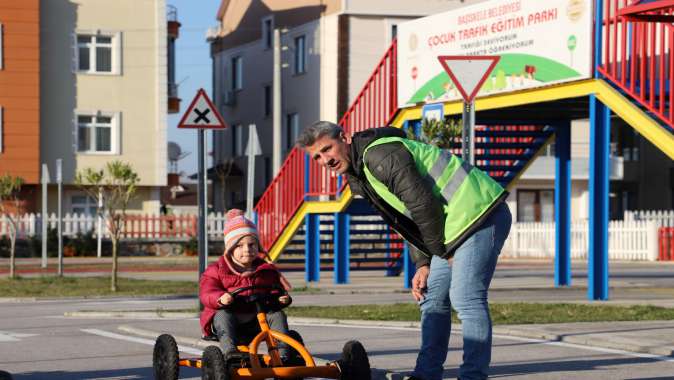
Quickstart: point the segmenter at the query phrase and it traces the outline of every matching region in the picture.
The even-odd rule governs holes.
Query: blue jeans
[[[461,380],[484,379],[488,377],[488,370],[491,358],[492,334],[492,324],[488,307],[488,291],[498,257],[511,226],[511,214],[506,204],[502,202],[473,234],[456,250],[453,259],[449,262],[436,256],[432,258],[425,297],[420,303],[421,313],[421,346],[413,376],[426,380],[438,380],[442,378],[443,366],[447,356],[451,326],[451,307],[455,308],[462,323],[463,347],[463,362],[458,370]]]

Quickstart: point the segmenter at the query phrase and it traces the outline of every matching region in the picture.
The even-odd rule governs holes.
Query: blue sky
[[[167,0],[167,4],[177,7],[178,13],[178,20],[181,24],[180,35],[176,42],[176,81],[180,83],[178,96],[182,99],[180,113],[168,115],[168,141],[173,141],[179,144],[184,152],[192,152],[179,162],[179,169],[189,175],[197,171],[197,132],[193,130],[178,130],[177,126],[183,113],[189,104],[199,88],[204,88],[211,97],[212,95],[211,71],[212,73],[209,45],[206,41],[206,30],[210,27],[217,25],[216,14],[221,0]],[[211,134],[207,131],[207,144],[211,146]]]

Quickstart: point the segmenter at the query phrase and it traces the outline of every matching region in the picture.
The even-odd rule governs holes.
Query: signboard
[[[456,85],[449,77],[438,62],[438,56],[500,56],[500,60],[478,92],[477,96],[508,92],[589,78],[592,74],[592,0],[550,0],[542,1],[510,0],[493,0],[398,24],[398,104],[402,107],[427,102],[442,102],[461,99],[461,95]]]
[[[489,76],[499,59],[499,56],[439,56],[438,59],[444,69],[458,90],[465,102],[472,102],[480,89]]]
[[[227,127],[223,119],[203,89],[199,89],[195,97],[187,109],[178,125],[178,128],[215,129],[223,129]]]

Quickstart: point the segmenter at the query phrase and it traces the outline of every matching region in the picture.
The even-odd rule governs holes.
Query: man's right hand
[[[417,269],[415,274],[412,280],[412,294],[416,301],[418,302],[424,299],[427,286],[427,279],[429,275],[429,266],[425,265]]]

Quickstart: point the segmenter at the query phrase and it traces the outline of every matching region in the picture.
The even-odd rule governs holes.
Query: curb
[[[555,334],[540,328],[532,328],[531,325],[524,326],[512,325],[493,326],[493,334],[498,335],[541,340],[552,342],[558,342],[626,351],[668,357],[674,357],[674,348],[663,346],[651,346],[640,344],[625,338],[615,337],[602,337],[595,334],[573,335]],[[139,319],[180,319],[199,318],[197,313],[181,313],[168,311],[164,312],[125,312],[77,311],[64,313],[64,317],[86,318]],[[306,324],[319,325],[356,325],[363,326],[420,329],[420,322],[414,321],[383,321],[361,320],[348,320],[324,318],[288,317],[288,323],[298,325]],[[209,345],[199,339],[185,338],[184,344],[204,347]],[[461,328],[460,324],[453,324],[453,331],[459,331]],[[134,330],[142,331],[129,326],[124,326],[130,333]],[[153,337],[157,337],[157,332],[151,332]]]

